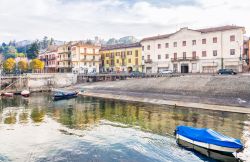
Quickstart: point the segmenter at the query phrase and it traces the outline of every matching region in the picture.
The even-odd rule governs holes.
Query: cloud
[[[248,20],[250,1],[246,0],[239,0],[235,1],[227,0],[142,0],[34,0],[0,0],[0,42],[4,41],[42,38],[45,35],[53,37],[62,40],[77,40],[91,38],[98,36],[107,39],[111,37],[120,37],[128,35],[133,35],[140,38],[147,36],[167,33],[175,31],[181,27],[187,26],[191,28],[198,28],[231,24],[235,24],[245,26],[249,31],[250,23]]]

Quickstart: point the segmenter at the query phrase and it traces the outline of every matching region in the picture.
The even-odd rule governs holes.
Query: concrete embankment
[[[193,76],[169,77],[157,78],[131,79],[122,81],[106,82],[100,82],[78,85],[73,88],[77,89],[81,88],[87,90],[83,95],[98,97],[131,101],[152,103],[155,104],[162,104],[173,105],[206,109],[224,111],[244,113],[250,113],[250,77],[241,75],[235,76],[214,76],[197,75]]]
[[[48,91],[52,89],[53,88],[58,88],[67,87],[73,85],[77,83],[77,75],[69,73],[31,73],[33,74],[29,74],[20,76],[9,76],[1,77],[1,85],[3,88],[2,92],[18,92],[23,90],[24,89],[28,89],[32,92],[41,91]]]

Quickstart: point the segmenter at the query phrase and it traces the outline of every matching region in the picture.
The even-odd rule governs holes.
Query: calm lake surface
[[[128,162],[140,161],[145,162],[162,161],[185,162],[214,161],[196,153],[192,152],[182,148],[177,145],[172,135],[176,126],[181,125],[185,125],[197,127],[208,127],[232,137],[241,139],[245,144],[247,141],[246,136],[249,130],[249,116],[244,114],[211,111],[187,108],[154,105],[142,103],[133,103],[93,98],[85,97],[79,97],[75,99],[53,102],[50,95],[45,93],[36,93],[27,99],[17,96],[13,98],[2,98],[0,105],[0,161],[77,161]]]

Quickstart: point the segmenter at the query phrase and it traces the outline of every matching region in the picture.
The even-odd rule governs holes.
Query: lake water
[[[212,111],[188,108],[154,105],[142,103],[133,103],[85,97],[79,97],[75,99],[53,102],[51,98],[50,94],[36,93],[27,99],[17,96],[13,98],[2,98],[0,105],[0,161],[76,161],[127,162],[132,162],[139,161],[144,162],[163,161],[184,162],[215,161],[199,154],[182,148],[177,145],[172,133],[177,125],[185,125],[197,127],[208,127],[232,137],[241,139],[246,144],[248,143],[249,129],[249,116],[244,114]]]

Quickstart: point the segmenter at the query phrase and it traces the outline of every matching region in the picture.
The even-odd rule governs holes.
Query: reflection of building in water
[[[11,100],[1,100],[2,108],[0,114],[1,123],[12,124],[19,124],[32,122],[33,123],[39,123],[44,121],[46,114],[61,124],[74,129],[84,129],[95,126],[101,119],[124,124],[134,127],[139,127],[143,130],[165,135],[166,133],[171,134],[177,125],[185,125],[197,127],[204,127],[211,128],[217,131],[236,138],[241,138],[243,127],[245,126],[244,121],[248,121],[247,115],[241,114],[215,111],[211,111],[199,109],[186,108],[155,105],[140,103],[132,103],[93,98],[81,97],[75,99],[55,102],[51,101],[51,97],[48,95],[40,95],[38,94],[31,97],[29,102],[19,99],[13,101]],[[13,107],[18,107],[21,105],[23,108],[10,109],[6,108],[9,105]]]
[[[236,138],[240,138],[242,133],[243,125],[243,121],[247,120],[247,116],[242,114],[224,112],[220,112],[197,109],[185,108],[173,108],[165,106],[153,105],[149,105],[145,106],[145,104],[131,103],[107,100],[100,99],[86,98],[80,98],[74,101],[71,106],[63,107],[59,106],[54,108],[52,114],[57,121],[70,128],[74,128],[79,129],[86,128],[99,122],[100,119],[105,119],[109,121],[122,123],[131,126],[138,126],[143,130],[165,135],[166,133],[171,134],[177,125],[186,125],[196,127],[204,127],[211,128],[215,130],[225,134]]]

